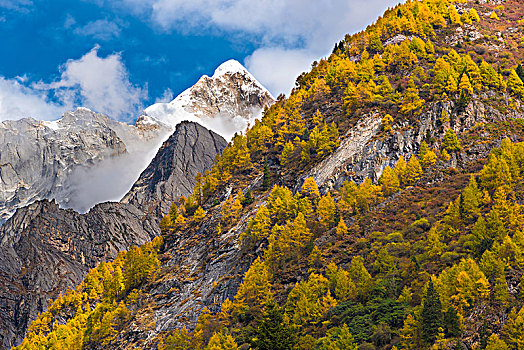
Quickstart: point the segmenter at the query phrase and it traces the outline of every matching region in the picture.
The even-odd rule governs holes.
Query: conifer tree
[[[457,25],[461,26],[462,24],[460,16],[457,10],[454,5],[450,5],[448,9],[449,11],[449,15],[451,23]]]
[[[383,130],[386,132],[394,133],[393,132],[391,124],[392,122],[393,124],[393,117],[389,114],[387,114],[383,117],[382,122]]]
[[[270,183],[270,175],[269,168],[267,160],[264,161],[264,162],[263,185],[262,183],[263,190],[265,190],[269,189]]]
[[[437,157],[434,151],[433,150],[429,150],[420,160],[423,167],[424,168],[426,169],[431,167],[436,163]]]
[[[464,190],[462,194],[462,210],[465,215],[466,219],[471,220],[476,220],[479,214],[480,210],[479,205],[480,207],[480,196],[481,194],[476,181],[475,177],[471,174],[470,179],[468,186]]]
[[[482,61],[480,65],[480,72],[483,85],[488,88],[498,88],[500,85],[500,83],[498,75],[494,68],[488,63],[486,61]]]
[[[424,348],[422,343],[421,345],[422,339],[422,334],[420,322],[410,313],[407,316],[404,322],[403,328],[401,329],[400,334],[402,341],[403,348],[411,350],[416,350]]]
[[[169,214],[170,220],[173,221],[175,220],[178,215],[178,206],[173,202],[170,207]]]
[[[507,82],[507,87],[510,92],[515,96],[520,98],[524,98],[524,83],[514,70],[511,70],[510,75]]]
[[[522,82],[523,81],[524,83],[524,71],[523,67],[521,63],[519,63],[516,69],[516,74],[518,75]]]
[[[519,312],[517,312],[515,306],[511,311],[509,315],[503,330],[503,334],[505,335],[505,341],[510,349],[524,349],[524,332],[521,331],[524,329],[524,307],[521,308]]]
[[[380,78],[380,83],[378,87],[378,93],[382,98],[382,102],[385,103],[392,103],[393,96],[392,96],[394,91],[387,76],[383,74]],[[391,123],[394,121],[392,120],[389,122]]]
[[[336,207],[335,202],[328,191],[327,195],[323,196],[319,201],[317,209],[317,214],[319,215],[320,223],[323,227],[328,228],[332,227],[335,223]]]
[[[313,116],[312,121],[313,125],[317,127],[320,126],[324,119],[324,118],[318,108]]]
[[[499,338],[497,334],[493,334],[489,337],[485,350],[510,350],[506,343],[502,340]]]
[[[445,124],[450,122],[449,114],[446,109],[442,109],[442,114],[441,112],[440,120],[442,124]]]
[[[242,201],[242,205],[245,206],[247,206],[253,203],[254,202],[254,198],[252,192],[250,188],[248,188],[248,189],[245,196],[244,200]]]
[[[472,7],[469,11],[469,16],[472,20],[476,22],[480,22],[480,18],[477,11],[473,8]]]
[[[336,232],[338,237],[342,237],[346,235],[348,233],[348,229],[343,219],[344,218],[340,218],[339,222],[337,226]]]
[[[406,184],[405,180],[405,176],[407,164],[404,157],[401,155],[395,165],[394,170],[396,173],[398,177],[398,178],[402,183],[404,185]]]
[[[410,79],[408,86],[405,93],[404,93],[400,111],[401,113],[406,115],[408,114],[412,114],[418,110],[424,105],[425,101],[419,97],[419,92],[413,80],[414,79]]]
[[[294,333],[291,327],[284,322],[282,313],[279,307],[275,301],[271,298],[266,305],[262,316],[262,320],[256,332],[256,337],[253,345],[255,349],[264,350],[282,349],[283,350],[292,349],[294,342]]]
[[[426,291],[426,294],[423,301],[423,306],[421,316],[423,339],[428,343],[432,344],[436,337],[439,332],[439,328],[443,327],[442,312],[442,308],[439,294],[434,288],[433,282],[430,278]]]
[[[426,142],[427,141],[422,141],[420,145],[419,151],[419,155],[418,155],[421,160],[429,150],[429,148]]]
[[[178,227],[179,227],[184,224],[185,224],[186,220],[183,215],[179,214],[175,220],[174,225]]]
[[[443,149],[441,153],[441,157],[445,162],[449,161],[451,157],[447,151],[446,149]]]
[[[304,180],[304,182],[302,186],[301,193],[306,196],[315,201],[319,199],[320,195],[318,187],[316,181],[311,177],[309,177]]]
[[[449,128],[446,132],[443,139],[442,143],[442,147],[446,150],[450,152],[457,152],[461,150],[461,146],[453,129]]]
[[[205,216],[206,215],[205,212],[201,206],[199,206],[195,212],[193,216],[196,221],[198,221],[202,220]]]
[[[242,313],[246,311],[246,306],[249,313],[254,316],[259,315],[268,301],[273,299],[273,294],[271,290],[271,282],[272,276],[264,262],[259,258],[257,258],[246,273],[243,281],[240,285],[236,294],[234,303],[236,312]]]
[[[320,338],[317,344],[318,349],[341,350],[356,350],[359,348],[355,342],[354,338],[350,332],[349,327],[345,324],[343,324],[342,327],[336,327],[332,329],[327,333],[325,337]]]
[[[288,163],[292,154],[293,154],[294,150],[294,146],[292,142],[291,141],[287,141],[284,145],[284,147],[281,156],[281,162],[283,166],[286,166]]]
[[[422,168],[418,159],[414,154],[410,159],[406,167],[406,170],[404,178],[406,184],[411,185],[418,181],[423,174],[423,172]]]
[[[234,339],[231,335],[220,332],[218,333],[214,333],[210,339],[208,344],[205,350],[235,350],[239,349]]]
[[[468,95],[472,95],[473,93],[473,88],[471,84],[470,80],[467,74],[462,74],[462,76],[459,83],[458,88],[460,92]]]
[[[390,195],[398,191],[400,186],[400,182],[397,173],[388,166],[386,166],[383,171],[379,180],[379,183],[382,187],[382,193],[386,196]]]
[[[160,228],[162,233],[164,233],[168,231],[169,229],[173,224],[171,220],[170,215],[166,215],[164,216],[163,216],[160,222]]]
[[[458,316],[456,308],[453,306],[449,306],[448,310],[444,313],[443,318],[443,322],[445,327],[445,331],[446,337],[456,337],[460,336],[461,331],[460,326],[459,316]]]

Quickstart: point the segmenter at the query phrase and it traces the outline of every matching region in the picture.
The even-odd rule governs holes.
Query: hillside
[[[522,208],[524,197],[524,70],[524,3],[517,1],[422,0],[409,2],[389,10],[363,32],[346,36],[327,58],[313,63],[311,71],[299,76],[290,97],[281,96],[245,134],[235,136],[209,171],[198,175],[192,195],[176,199],[161,223],[162,234],[149,243],[120,253],[113,262],[98,264],[76,288],[60,296],[32,324],[19,349],[47,348],[267,349],[524,349],[524,213]]]

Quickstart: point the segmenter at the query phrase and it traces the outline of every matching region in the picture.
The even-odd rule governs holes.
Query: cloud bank
[[[130,82],[128,72],[122,60],[121,55],[117,53],[102,57],[98,55],[99,45],[95,47],[79,59],[70,59],[59,68],[60,76],[58,80],[50,82],[32,82],[26,77],[20,77],[10,78],[0,77],[0,120],[15,119],[26,117],[32,117],[36,119],[51,120],[58,119],[63,112],[82,106],[107,115],[115,119],[123,121],[132,121],[143,108],[142,101],[147,98],[147,87],[136,86]]]

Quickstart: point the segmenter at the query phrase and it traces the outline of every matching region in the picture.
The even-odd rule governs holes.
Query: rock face
[[[60,209],[55,202],[40,201],[18,210],[0,229],[0,319],[0,348],[8,348],[20,342],[31,320],[47,308],[47,300],[81,282],[87,271],[98,263],[115,257],[117,252],[144,243],[159,234],[159,221],[164,208],[168,208],[172,199],[180,195],[189,195],[193,187],[196,173],[208,170],[216,156],[227,145],[223,138],[195,123],[186,122],[179,125],[171,137],[163,144],[150,166],[144,172],[128,195],[126,203],[103,203],[95,206],[87,214],[80,214],[72,210]]]
[[[134,151],[138,144],[159,142],[169,130],[160,124],[153,127],[136,127],[114,121],[104,115],[96,113],[84,108],[79,108],[73,112],[66,112],[60,120],[52,122],[38,121],[31,119],[23,119],[15,121],[3,121],[0,125],[0,221],[5,221],[17,209],[40,199],[56,199],[62,205],[68,206],[69,200],[75,196],[74,176],[81,168],[85,169],[95,167],[104,159],[118,157]]]
[[[228,145],[222,137],[194,122],[182,122],[177,127],[176,131],[163,145],[155,158],[145,170],[126,196],[121,201],[125,203],[130,203],[142,208],[154,206],[164,213],[168,211],[170,203],[179,197],[189,195],[193,189],[195,176],[204,169],[210,169],[217,155]]]
[[[501,121],[518,118],[524,118],[524,115],[518,114],[514,112],[506,114],[501,113],[497,110],[474,99],[463,111],[458,111],[458,107],[452,102],[441,102],[432,104],[428,111],[418,117],[418,121],[414,127],[407,122],[395,129],[393,135],[388,138],[381,138],[377,137],[382,125],[380,116],[372,115],[366,116],[344,135],[339,147],[335,152],[312,169],[297,182],[295,190],[300,188],[305,178],[313,177],[323,192],[333,188],[337,188],[346,180],[352,180],[358,183],[370,176],[376,182],[386,166],[393,166],[402,154],[408,160],[411,155],[418,152],[422,141],[429,135],[441,139],[449,125],[458,135],[466,132],[478,123]],[[490,152],[492,145],[486,144],[484,148],[475,150],[476,154],[468,157],[485,157]],[[447,111],[449,115],[459,115],[445,125],[439,120],[443,110]],[[459,156],[465,162],[468,158],[463,154]],[[461,159],[454,159],[455,163]]]

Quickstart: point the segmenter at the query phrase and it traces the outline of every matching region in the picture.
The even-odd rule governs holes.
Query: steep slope
[[[524,58],[522,2],[423,0],[407,2],[389,10],[374,24],[336,44],[332,55],[313,64],[312,70],[298,77],[296,88],[288,98],[279,99],[245,135],[234,137],[208,173],[198,178],[193,192],[164,222],[162,239],[116,259],[111,265],[91,270],[89,279],[108,286],[87,300],[87,279],[75,294],[56,300],[48,314],[39,316],[20,348],[33,349],[35,344],[70,344],[81,337],[80,346],[102,349],[121,348],[196,349],[206,348],[313,349],[522,349],[524,317],[524,222],[522,204],[524,196],[524,72],[520,64]],[[78,310],[72,315],[69,300],[81,297]],[[134,271],[146,271],[133,278]]]
[[[144,172],[128,195],[132,200],[127,203],[105,203],[94,206],[87,214],[80,214],[72,210],[60,209],[55,202],[40,201],[18,210],[0,229],[0,267],[1,281],[0,334],[2,348],[8,348],[21,340],[29,323],[41,312],[47,309],[47,301],[82,281],[88,270],[102,261],[114,259],[118,252],[149,241],[160,233],[159,222],[164,208],[168,208],[173,198],[183,195],[189,196],[196,174],[210,169],[217,154],[221,153],[226,144],[223,138],[195,123],[183,122],[162,146],[153,160],[150,167]],[[139,195],[141,186],[145,186],[144,196]],[[153,175],[149,169],[154,169]]]
[[[216,158],[226,146],[226,141],[220,136],[194,122],[183,122],[178,125],[175,133],[160,149],[157,155],[149,165],[142,173],[140,177],[123,199],[122,203],[130,203],[141,208],[157,207],[156,215],[160,217],[169,211],[170,204],[182,196],[188,196],[192,192],[197,174],[210,169]]]

